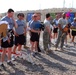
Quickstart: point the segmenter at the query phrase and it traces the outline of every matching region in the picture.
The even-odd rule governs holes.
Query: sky
[[[76,8],[76,0],[0,0],[0,13],[8,12],[6,11],[10,8],[11,8],[15,10],[15,11],[19,11],[32,10],[42,9],[53,8],[60,8],[64,7],[71,8],[71,7]],[[63,6],[63,4],[64,4],[64,5]]]

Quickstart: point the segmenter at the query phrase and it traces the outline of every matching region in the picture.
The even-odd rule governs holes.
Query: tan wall
[[[44,21],[45,17],[45,14],[48,13],[57,13],[66,12],[70,10],[71,9],[73,13],[74,11],[76,13],[76,9],[72,8],[51,8],[53,9],[47,9],[41,10],[37,10],[27,11],[29,10],[25,11],[19,11],[15,13],[15,19],[17,19],[17,14],[21,12],[23,12],[25,16],[25,20],[28,12],[29,13],[40,12],[41,14],[41,21]],[[2,16],[0,18],[6,15],[6,13],[4,13],[0,15]],[[76,16],[76,14],[74,15]]]

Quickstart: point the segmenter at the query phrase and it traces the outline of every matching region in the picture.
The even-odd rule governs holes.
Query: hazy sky
[[[7,12],[8,9],[11,8],[12,8],[16,11],[29,10],[41,9],[52,8],[62,8],[63,6],[64,0],[0,0],[0,13]],[[72,7],[76,8],[76,0],[65,0],[65,7]]]

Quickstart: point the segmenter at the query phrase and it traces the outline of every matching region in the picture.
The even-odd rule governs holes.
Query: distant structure
[[[49,9],[37,10],[33,10],[29,11],[31,10],[23,11],[19,11],[15,12],[15,18],[17,18],[17,14],[20,12],[24,13],[26,21],[28,17],[28,15],[27,17],[28,13],[29,13],[29,14],[37,12],[40,12],[41,14],[41,20],[42,22],[45,18],[45,14],[48,13],[52,14],[51,15],[51,16],[55,16],[55,14],[60,14],[64,12],[69,12],[74,13],[74,14],[76,18],[76,9],[74,8],[65,8],[65,0],[64,1],[64,5],[63,3],[64,8],[55,8]],[[1,13],[1,17],[0,18],[4,16],[5,15],[7,14],[5,13]]]

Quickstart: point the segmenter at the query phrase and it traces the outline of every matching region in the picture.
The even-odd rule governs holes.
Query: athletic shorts
[[[53,33],[58,33],[58,28],[54,28]]]
[[[31,32],[31,34],[30,41],[34,42],[37,41],[38,43],[39,39],[39,34],[37,33]]]
[[[10,43],[8,43],[8,41],[3,42],[3,40],[1,40],[1,46],[2,48],[6,48],[13,47],[13,36],[11,36],[10,39]]]
[[[76,36],[76,31],[73,31],[72,29],[72,36]]]
[[[22,34],[18,36],[15,36],[15,45],[20,45],[18,44],[23,45],[24,45],[25,41],[25,37],[24,34]]]
[[[68,33],[70,33],[70,29],[68,29]]]

